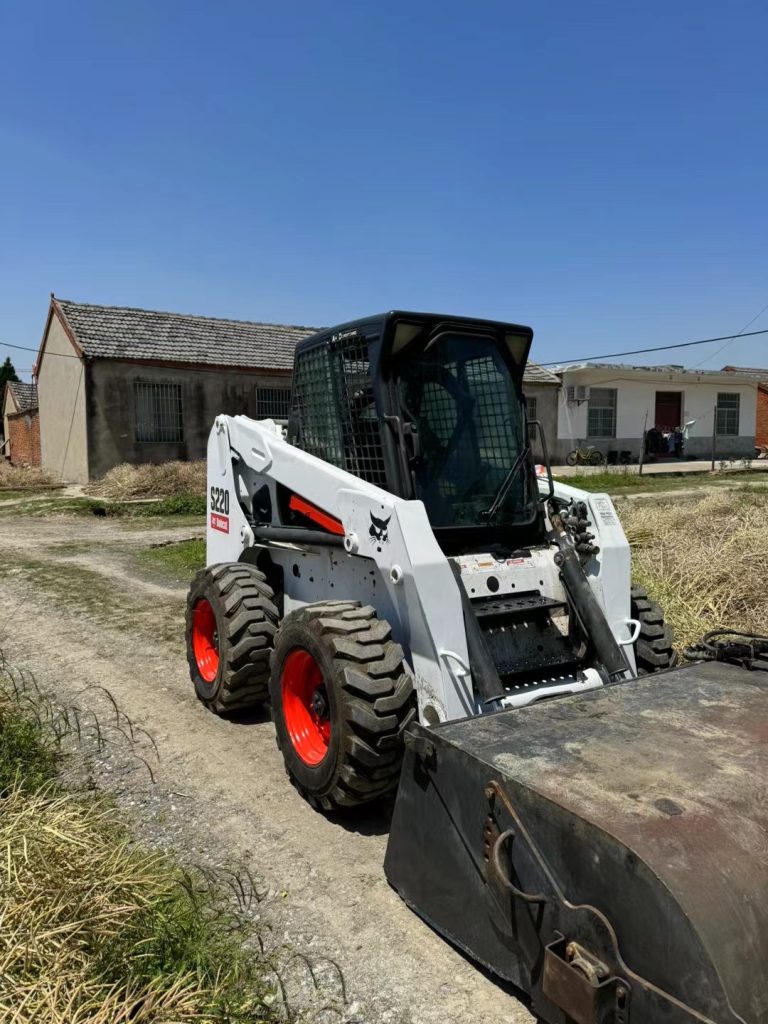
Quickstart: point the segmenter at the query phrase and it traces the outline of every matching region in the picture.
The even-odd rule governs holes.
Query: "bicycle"
[[[574,466],[581,464],[591,465],[595,466],[602,465],[604,461],[604,455],[593,445],[589,445],[582,448],[578,446],[567,455],[566,460],[567,465]]]

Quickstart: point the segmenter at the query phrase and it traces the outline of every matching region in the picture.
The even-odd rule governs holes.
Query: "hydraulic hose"
[[[611,682],[619,682],[633,677],[629,664],[606,619],[604,613],[591,588],[576,550],[569,540],[566,529],[559,512],[550,501],[548,509],[555,539],[559,549],[554,559],[559,568],[562,581],[574,610]]]

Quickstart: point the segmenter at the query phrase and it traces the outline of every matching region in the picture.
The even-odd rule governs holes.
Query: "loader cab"
[[[540,541],[544,530],[532,458],[528,449],[522,377],[533,334],[530,327],[429,314],[394,312],[320,333],[300,343],[296,351],[289,439],[298,446],[398,496],[423,500],[436,537],[447,554],[485,550],[497,545],[512,549]]]

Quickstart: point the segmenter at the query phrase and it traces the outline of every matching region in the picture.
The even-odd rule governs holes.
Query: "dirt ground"
[[[156,542],[203,536],[203,528],[186,522],[144,520],[136,522],[80,516],[35,516],[17,514],[0,516],[0,646],[8,663],[32,671],[41,686],[54,688],[63,699],[105,707],[104,686],[135,726],[150,731],[160,756],[146,752],[147,773],[126,788],[118,759],[103,763],[97,785],[112,785],[143,836],[179,848],[183,855],[196,862],[246,864],[265,887],[264,914],[276,944],[337,963],[345,980],[346,1019],[373,1022],[520,1024],[534,1019],[512,993],[492,981],[424,925],[389,888],[382,870],[389,816],[382,809],[358,821],[356,828],[322,817],[302,801],[287,781],[270,722],[262,716],[238,721],[218,720],[195,700],[188,676],[183,643],[184,585],[148,566],[140,553]]]

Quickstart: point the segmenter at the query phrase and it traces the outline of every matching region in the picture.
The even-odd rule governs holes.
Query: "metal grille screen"
[[[280,420],[287,420],[290,408],[291,391],[289,387],[256,387],[256,415],[258,419],[269,418]]]
[[[735,436],[739,434],[740,393],[718,393],[717,402],[717,414],[716,431],[717,435]]]
[[[371,382],[367,343],[364,337],[356,335],[305,351],[298,359],[294,379],[292,412],[299,422],[298,447],[377,486],[386,488],[387,482],[381,445],[380,426]]]
[[[441,375],[435,380],[435,364],[428,353],[420,362],[413,362],[408,371],[408,384],[405,390],[405,404],[411,417],[418,424],[426,463],[443,468],[432,484],[442,496],[455,496],[466,482],[477,478],[479,461],[493,470],[506,472],[514,462],[518,452],[516,437],[510,421],[511,402],[507,379],[497,365],[493,355],[480,355],[462,361],[460,374],[457,361],[441,362]]]
[[[616,436],[616,417],[617,389],[591,387],[589,392],[588,405],[588,418],[587,433],[589,437],[603,438],[612,438]]]
[[[137,442],[183,442],[182,397],[180,384],[137,381],[134,384],[134,393]]]

